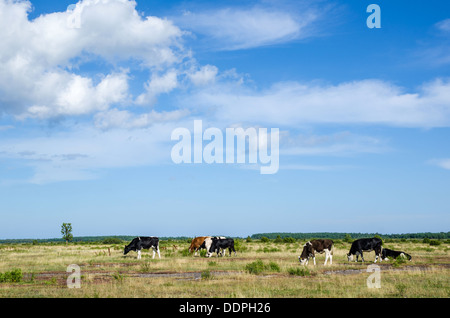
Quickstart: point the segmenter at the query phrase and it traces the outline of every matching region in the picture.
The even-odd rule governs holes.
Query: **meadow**
[[[325,255],[316,256],[316,266],[310,261],[308,266],[299,265],[298,257],[306,240],[292,240],[288,242],[236,239],[237,256],[216,257],[206,258],[203,252],[196,256],[188,253],[189,240],[169,240],[160,242],[161,259],[151,259],[152,251],[143,251],[141,260],[137,260],[135,251],[123,256],[125,241],[118,244],[88,243],[44,243],[34,244],[28,243],[0,244],[0,298],[64,297],[99,298],[144,298],[148,297],[175,298],[215,297],[224,298],[351,298],[355,297],[366,298],[446,298],[450,296],[450,260],[448,240],[434,240],[430,242],[421,240],[397,239],[385,240],[383,247],[406,252],[412,255],[412,262],[402,259],[385,261],[376,264],[380,266],[380,288],[368,288],[367,279],[372,273],[367,271],[367,267],[373,263],[375,252],[365,253],[365,263],[348,262],[346,255],[351,243],[336,239],[332,265],[323,266]],[[66,270],[71,263],[80,266],[81,288],[67,288],[67,279],[71,273]]]

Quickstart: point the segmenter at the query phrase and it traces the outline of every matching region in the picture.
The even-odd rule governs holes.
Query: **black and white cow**
[[[206,249],[207,252],[206,257],[210,257],[210,249],[213,242],[213,238],[218,239],[225,239],[227,238],[223,236],[217,237],[219,236],[213,237],[209,236],[207,237],[206,237],[204,241],[201,245],[199,249]]]
[[[352,244],[349,252],[347,255],[349,261],[353,260],[353,255],[356,255],[356,263],[360,254],[361,258],[364,263],[363,252],[368,252],[375,251],[375,264],[380,257],[380,263],[382,260],[381,256],[382,244],[382,240],[379,238],[373,237],[375,238],[364,238],[355,240]]]
[[[125,247],[124,251],[124,255],[131,251],[136,251],[138,255],[136,259],[141,259],[141,250],[144,249],[148,249],[152,248],[153,250],[153,260],[155,257],[155,252],[157,252],[160,259],[159,239],[158,237],[135,237],[131,242],[131,243],[126,246]]]
[[[325,252],[325,261],[324,265],[328,264],[327,263],[328,259],[330,259],[330,266],[332,263],[333,245],[333,241],[329,239],[319,239],[313,240],[307,242],[304,246],[301,255],[298,257],[301,265],[308,265],[309,258],[313,257],[314,265],[316,265],[315,258],[315,253],[321,254]]]
[[[382,250],[382,259],[384,260],[388,260],[388,257],[394,258],[395,259],[400,256],[401,257],[407,257],[410,262],[412,258],[412,256],[404,252],[400,251],[395,251],[390,249],[384,248]]]
[[[229,250],[229,254],[231,257],[231,252],[232,250],[236,256],[236,252],[234,246],[234,240],[231,238],[212,237],[212,243],[210,247],[209,252],[206,257],[211,257],[212,253],[216,252],[218,257],[220,250],[222,250],[220,255],[224,256],[226,252],[225,250],[227,249]]]

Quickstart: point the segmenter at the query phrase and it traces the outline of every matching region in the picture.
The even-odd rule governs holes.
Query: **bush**
[[[15,269],[13,270],[8,272],[2,273],[0,273],[0,282],[21,282],[23,275],[21,269]]]
[[[252,274],[258,275],[265,271],[278,272],[280,271],[280,268],[278,264],[274,262],[270,262],[269,264],[264,264],[262,260],[258,260],[248,264],[245,266],[245,270]]]
[[[285,237],[283,240],[284,243],[295,243],[295,239],[291,237]]]
[[[429,245],[432,246],[438,246],[442,244],[442,242],[438,240],[430,240]]]
[[[113,237],[109,237],[111,238],[107,238],[103,239],[102,244],[121,244],[124,242],[121,239]]]
[[[311,275],[310,271],[306,268],[297,267],[295,268],[290,268],[287,270],[290,275],[301,276],[309,276]]]
[[[205,270],[201,272],[201,279],[204,280],[208,280],[213,278],[213,275],[211,274],[209,270]]]
[[[190,256],[189,248],[186,248],[181,250],[178,252],[182,255],[180,256]]]
[[[347,243],[351,243],[353,240],[350,234],[346,234],[343,240],[343,241]]]
[[[281,243],[284,241],[282,240],[280,235],[277,235],[276,240],[275,238],[274,243]]]
[[[269,242],[269,239],[268,238],[263,236],[263,237],[260,238],[261,242],[265,243]]]
[[[258,260],[251,263],[250,263],[245,266],[245,270],[249,272],[250,274],[254,274],[258,275],[264,271],[264,263],[261,261],[263,260]]]

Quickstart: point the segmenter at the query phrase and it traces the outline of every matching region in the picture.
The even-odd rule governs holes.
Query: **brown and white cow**
[[[189,248],[189,252],[191,253],[195,250],[195,254],[193,255],[197,255],[197,252],[202,248],[206,248],[203,244],[204,244],[205,239],[209,239],[212,237],[210,236],[203,236],[199,237],[196,237],[193,239]],[[207,250],[209,251],[209,246]],[[201,246],[203,245],[203,247]]]
[[[309,241],[304,245],[303,250],[300,256],[298,257],[301,265],[308,265],[309,258],[313,257],[314,265],[316,265],[315,258],[315,253],[321,254],[325,252],[325,261],[324,265],[326,265],[329,257],[331,266],[332,262],[333,246],[333,241],[329,239],[318,239]]]

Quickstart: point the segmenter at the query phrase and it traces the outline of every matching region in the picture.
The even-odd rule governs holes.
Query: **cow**
[[[319,239],[315,240],[311,240],[304,244],[302,252],[300,256],[298,257],[301,265],[308,265],[309,258],[313,257],[314,265],[316,265],[315,258],[315,253],[321,254],[325,252],[325,261],[324,265],[328,264],[327,263],[328,259],[330,259],[330,265],[332,265],[332,259],[334,244],[332,240],[328,239]]]
[[[205,239],[211,238],[211,236],[203,236],[201,237],[195,237],[191,242],[191,244],[189,248],[189,252],[191,253],[195,250],[195,254],[193,255],[197,255],[197,253],[200,249],[205,248],[207,247],[204,245]]]
[[[353,259],[353,255],[356,255],[356,263],[358,260],[360,254],[363,262],[364,262],[363,251],[368,252],[375,251],[375,259],[374,263],[376,263],[378,258],[380,258],[380,263],[382,260],[381,256],[382,244],[382,240],[379,238],[373,237],[375,238],[364,238],[355,240],[352,244],[349,253],[347,253],[348,260],[349,262]]]
[[[144,249],[148,249],[152,248],[153,250],[153,260],[155,257],[155,252],[157,252],[160,259],[161,259],[159,245],[159,238],[157,237],[135,237],[124,249],[124,255],[131,251],[136,251],[138,255],[137,254],[137,259],[141,259],[141,250]]]
[[[221,254],[223,257],[226,253],[225,251],[228,247],[229,253],[230,257],[231,256],[231,252],[232,250],[236,256],[236,251],[234,247],[234,240],[231,238],[213,237],[212,239],[212,243],[209,250],[207,257],[211,257],[212,253],[216,252],[218,257],[220,250],[222,250]]]
[[[382,250],[382,257],[380,257],[384,260],[388,260],[388,257],[394,258],[395,259],[400,256],[401,257],[407,257],[410,262],[412,258],[412,256],[404,252],[400,251],[395,251],[390,249],[384,248]]]
[[[213,242],[213,238],[218,239],[226,239],[226,237],[222,236],[218,236],[212,237],[210,236],[206,238],[200,247],[200,249],[206,249],[207,252],[206,257],[210,257],[211,256],[209,251],[210,251],[211,246]]]

